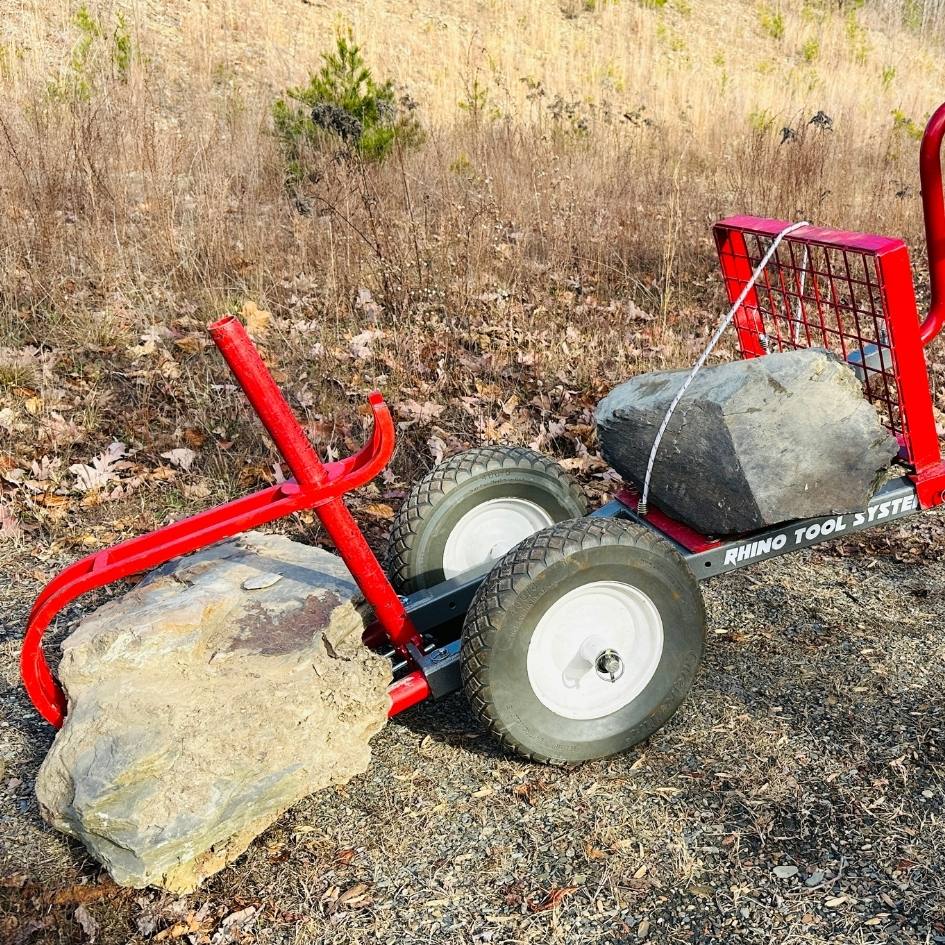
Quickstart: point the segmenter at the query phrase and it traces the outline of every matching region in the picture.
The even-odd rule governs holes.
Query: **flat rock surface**
[[[386,721],[391,664],[360,645],[364,622],[357,588],[340,559],[330,553],[277,536],[251,532],[160,568],[131,590],[89,614],[63,643],[59,675],[70,699],[67,718],[39,772],[35,788],[45,820],[80,839],[119,883],[139,887],[154,883],[174,890],[189,890],[243,852],[252,839],[302,796],[363,771],[370,761],[369,740]]]
[[[787,521],[859,510],[867,504],[880,478],[898,451],[898,444],[882,424],[850,367],[823,350],[803,349],[704,368],[693,381],[672,416],[657,453],[650,490],[650,503],[709,536],[745,533]],[[596,419],[602,454],[621,476],[641,488],[652,445],[669,407],[689,371],[642,373],[617,387],[598,404]]]

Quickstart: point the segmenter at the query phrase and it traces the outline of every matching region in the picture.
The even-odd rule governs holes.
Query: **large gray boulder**
[[[650,503],[706,534],[720,536],[748,532],[789,520],[853,511],[865,506],[882,474],[898,451],[898,446],[863,393],[862,387],[850,367],[822,349],[803,349],[704,368],[693,381],[673,415],[658,451],[651,482]],[[597,405],[596,422],[603,455],[619,474],[637,486],[642,486],[650,450],[669,405],[681,387],[689,371],[641,374],[616,388]]]
[[[369,762],[369,740],[386,722],[391,664],[360,644],[365,621],[355,583],[336,555],[277,536],[251,532],[160,568],[132,590],[91,613],[64,642],[59,674],[70,698],[67,718],[39,772],[36,789],[44,817],[57,828],[79,838],[120,884],[138,887],[152,884],[187,892],[243,852],[254,837],[303,796],[364,771]]]

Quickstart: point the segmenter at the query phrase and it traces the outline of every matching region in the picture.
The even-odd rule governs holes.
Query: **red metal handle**
[[[235,316],[227,315],[209,326],[209,333],[238,381],[257,415],[287,463],[295,479],[304,487],[317,487],[325,482],[324,467],[305,434],[243,326]]]
[[[945,325],[945,193],[943,187],[941,160],[941,148],[945,130],[945,102],[931,116],[924,133],[920,149],[920,175],[931,289],[931,301],[928,314],[920,329],[920,337],[923,345],[928,345],[939,333]]]
[[[61,726],[66,709],[66,695],[47,665],[41,638],[56,615],[74,599],[92,590],[294,512],[314,508],[392,642],[403,650],[417,636],[400,600],[340,497],[374,478],[388,462],[394,449],[395,431],[391,415],[379,392],[369,396],[375,426],[369,443],[356,454],[326,465],[321,462],[241,324],[230,316],[212,325],[210,332],[254,408],[294,474],[295,479],[243,497],[95,553],[67,567],[44,587],[36,599],[28,619],[21,654],[21,674],[30,699],[43,717],[56,727]],[[405,697],[397,691],[394,703]],[[412,699],[420,691],[414,685]]]

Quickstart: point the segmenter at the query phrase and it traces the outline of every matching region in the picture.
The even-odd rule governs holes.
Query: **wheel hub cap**
[[[545,707],[566,718],[581,720],[602,718],[626,706],[644,690],[656,673],[662,654],[664,638],[662,621],[655,605],[648,595],[629,584],[615,581],[595,581],[575,588],[554,602],[541,617],[532,635],[527,656],[527,670],[529,681],[536,696]]]
[[[625,665],[615,650],[609,649],[602,652],[597,658],[594,663],[597,674],[602,678],[614,683],[623,675]]]
[[[509,497],[488,500],[472,508],[462,516],[448,536],[443,555],[443,575],[448,579],[488,561],[500,558],[526,537],[555,523],[552,517],[544,508],[526,499]]]

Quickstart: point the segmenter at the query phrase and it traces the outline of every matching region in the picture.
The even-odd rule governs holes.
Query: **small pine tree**
[[[420,142],[422,131],[409,106],[398,105],[392,81],[377,83],[359,48],[349,36],[339,35],[334,50],[322,54],[322,68],[310,75],[306,85],[289,88],[273,105],[273,117],[276,133],[282,142],[286,153],[290,178],[299,179],[305,175],[305,146],[318,147],[328,139],[339,140],[351,151],[368,160],[380,160],[387,156],[396,144],[411,146]]]

